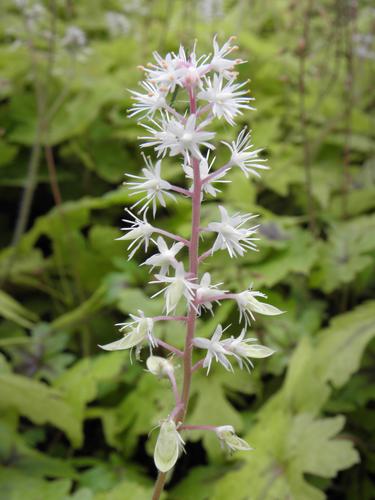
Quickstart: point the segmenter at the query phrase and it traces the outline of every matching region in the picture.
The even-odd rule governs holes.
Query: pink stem
[[[228,170],[232,165],[229,161],[227,164],[215,171],[203,179],[202,183],[203,185],[209,182],[213,179],[220,175],[222,173]]]
[[[168,377],[171,383],[173,392],[175,398],[176,406],[177,406],[182,403],[181,402],[179,393],[175,377],[173,372],[168,372]]]
[[[155,321],[186,321],[188,317],[184,316],[156,316],[152,318],[154,322]]]
[[[190,243],[188,240],[183,238],[179,236],[162,229],[158,228],[154,228],[154,231],[157,233],[180,242],[184,243],[185,246],[189,247]]]
[[[200,262],[201,262],[213,254],[212,249],[211,249],[209,250],[208,250],[201,255],[200,254],[199,261]]]
[[[193,196],[192,195],[192,193],[188,190],[184,188],[178,186],[172,185],[170,185],[170,190],[172,190],[179,193],[189,197]]]
[[[191,237],[189,249],[189,272],[193,279],[198,277],[199,254],[199,235],[202,185],[200,177],[199,160],[192,156],[191,158],[193,173],[192,213],[192,218]],[[194,302],[189,308],[187,324],[187,329],[184,352],[184,373],[182,393],[181,399],[183,404],[181,411],[179,415],[183,421],[187,411],[190,394],[192,371],[192,360],[193,340],[195,333],[195,326],[197,314],[197,309]],[[190,107],[190,113],[196,113],[196,100],[193,89],[189,89]]]
[[[206,425],[183,425],[179,427],[179,430],[206,430],[215,432],[217,428],[216,426]]]
[[[194,364],[192,368],[192,372],[194,372],[201,368],[202,366],[203,368],[204,360],[205,359],[201,359],[201,360]]]
[[[161,347],[162,347],[167,350],[168,350],[173,353],[180,357],[183,357],[184,353],[180,350],[169,344],[159,339],[156,339],[156,344]]]

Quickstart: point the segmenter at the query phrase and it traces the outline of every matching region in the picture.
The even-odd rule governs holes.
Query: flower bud
[[[164,358],[157,356],[151,356],[147,358],[146,364],[149,372],[156,376],[160,378],[167,377],[169,373],[173,373],[174,369],[172,363],[168,360]]]
[[[159,471],[164,473],[172,469],[176,462],[183,447],[184,442],[176,428],[176,423],[172,420],[167,420],[161,424],[158,438],[156,444],[154,454],[154,461],[156,466]]]
[[[236,451],[234,450],[243,451],[248,451],[253,449],[249,445],[246,441],[240,438],[236,435],[233,427],[229,425],[224,425],[226,426],[221,426],[216,428],[216,434],[219,439],[224,447],[225,447],[230,451]]]

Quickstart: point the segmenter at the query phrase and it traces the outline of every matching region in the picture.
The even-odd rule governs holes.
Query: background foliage
[[[136,173],[142,164],[136,139],[142,130],[125,114],[131,99],[125,88],[135,88],[140,76],[136,66],[150,61],[152,50],[175,50],[180,42],[190,44],[198,36],[201,52],[208,51],[215,31],[222,42],[233,33],[239,35],[240,55],[249,63],[240,67],[242,79],[250,78],[257,109],[241,119],[252,128],[255,147],[263,147],[272,169],[260,181],[246,180],[237,172],[230,173],[233,183],[225,186],[220,198],[230,209],[262,214],[260,250],[235,263],[220,252],[203,266],[237,291],[253,281],[256,289],[269,290],[271,302],[287,312],[284,316],[257,320],[253,334],[278,352],[250,374],[237,371],[234,376],[218,369],[208,378],[202,373],[195,377],[189,423],[233,424],[256,449],[251,453],[225,457],[213,436],[196,433],[178,464],[164,497],[170,500],[264,500],[372,499],[375,493],[371,478],[375,472],[374,435],[373,399],[375,315],[374,284],[375,224],[375,159],[371,131],[375,130],[369,112],[374,102],[372,74],[375,13],[369,2],[348,0],[173,1],[48,0],[25,18],[21,2],[4,1],[0,8],[0,202],[1,206],[0,301],[0,491],[3,500],[86,500],[149,499],[155,473],[151,455],[156,434],[146,435],[171,408],[168,384],[154,379],[141,364],[131,364],[126,353],[102,353],[97,346],[115,339],[114,324],[139,308],[151,313],[160,311],[160,301],[147,299],[153,290],[141,262],[127,261],[123,242],[117,242],[123,207],[132,203],[122,185],[124,171]],[[190,215],[188,203],[170,204],[161,217],[163,227],[188,236]],[[214,320],[206,317],[199,324],[200,336],[210,335],[218,321],[231,323],[235,316],[230,304],[222,304]],[[67,27],[74,25],[86,31],[88,46],[74,54],[64,42]],[[184,332],[163,324],[160,335],[182,346]],[[172,163],[166,171],[175,182],[182,182],[181,169]],[[231,129],[224,124],[218,131],[223,139],[233,140]],[[204,207],[206,217],[217,209],[215,200]]]

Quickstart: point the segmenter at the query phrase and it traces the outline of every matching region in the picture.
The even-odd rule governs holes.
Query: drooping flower
[[[239,310],[240,315],[239,320],[240,322],[244,317],[245,325],[250,325],[251,320],[255,321],[254,313],[258,313],[264,315],[276,315],[283,314],[283,311],[274,306],[260,301],[255,298],[257,297],[261,297],[266,299],[268,296],[261,292],[252,290],[252,285],[250,285],[249,289],[237,294],[234,294],[234,297],[237,303]]]
[[[151,224],[149,224],[146,218],[146,210],[143,216],[143,220],[140,219],[131,212],[130,210],[126,209],[126,210],[133,219],[123,219],[123,221],[132,225],[129,227],[122,228],[122,230],[129,231],[121,237],[117,238],[117,240],[133,240],[128,247],[129,251],[132,247],[133,249],[130,254],[128,259],[131,259],[144,241],[145,245],[145,251],[147,251],[150,239],[155,229]]]
[[[232,141],[230,145],[228,142],[223,141],[221,142],[230,149],[231,155],[230,164],[234,166],[238,166],[247,178],[251,174],[260,177],[259,172],[255,169],[264,170],[270,169],[270,168],[262,163],[268,161],[265,159],[259,158],[258,154],[263,150],[261,149],[250,151],[254,147],[251,143],[251,136],[245,127],[240,133],[235,141]]]
[[[136,102],[133,107],[129,111],[129,116],[141,115],[141,118],[148,117],[153,117],[156,111],[163,110],[167,106],[166,99],[166,91],[150,82],[146,81],[147,82],[141,82],[141,86],[146,90],[146,94],[139,92],[130,90],[132,97]]]
[[[238,451],[249,451],[253,449],[244,439],[238,437],[235,433],[233,426],[229,425],[221,426],[216,428],[215,432],[221,443],[222,447],[226,448],[229,452]]]
[[[175,276],[165,276],[160,274],[156,275],[157,281],[153,281],[150,283],[156,283],[161,284],[166,282],[167,286],[152,296],[152,298],[162,293],[165,295],[165,308],[168,315],[175,310],[182,297],[186,299],[188,305],[191,305],[194,297],[194,293],[193,291],[196,286],[187,275],[184,269],[183,263],[178,262],[175,267]]]
[[[242,228],[243,225],[256,216],[252,214],[242,214],[236,213],[230,217],[227,211],[223,206],[218,206],[221,214],[221,221],[209,223],[207,227],[207,231],[212,231],[217,233],[217,237],[212,249],[212,253],[221,249],[227,249],[230,257],[234,257],[238,255],[243,256],[246,250],[247,249],[256,250],[256,246],[254,242],[259,239],[252,236],[256,233],[258,225],[250,228]]]
[[[108,351],[119,350],[123,350],[135,348],[136,350],[136,357],[138,357],[143,345],[146,340],[151,348],[156,347],[156,342],[153,335],[153,330],[154,324],[153,319],[144,315],[143,311],[138,310],[139,317],[131,314],[130,315],[133,321],[122,323],[115,325],[120,327],[119,331],[128,330],[122,339],[110,343],[105,345],[100,345],[101,348]]]
[[[223,283],[221,283],[214,285],[211,284],[211,277],[210,273],[206,272],[203,276],[196,290],[196,299],[198,303],[198,310],[199,312],[203,309],[209,310],[213,314],[212,308],[213,304],[213,300],[219,304],[219,297],[227,292],[227,290],[222,290],[217,288]]]
[[[227,356],[232,354],[226,350],[223,343],[225,341],[221,341],[221,338],[224,331],[220,323],[216,328],[214,333],[211,339],[204,338],[200,337],[195,337],[193,341],[193,345],[201,349],[206,349],[207,353],[204,359],[203,368],[207,368],[207,374],[208,376],[211,366],[213,358],[214,359],[223,366],[227,371],[233,371],[233,368],[230,362],[227,358]]]
[[[203,158],[200,150],[200,146],[204,146],[210,149],[214,149],[214,146],[208,142],[215,136],[215,132],[208,132],[203,130],[204,122],[196,128],[196,115],[192,113],[184,124],[174,118],[171,118],[167,115],[162,117],[161,122],[152,121],[156,128],[143,124],[143,126],[153,135],[141,137],[147,141],[140,146],[145,147],[153,146],[159,156],[165,156],[169,149],[170,156],[190,153],[197,158]]]
[[[254,338],[249,338],[245,339],[246,329],[243,329],[241,333],[237,338],[231,337],[223,341],[223,345],[225,349],[233,354],[242,370],[244,364],[248,370],[254,366],[249,358],[265,358],[271,356],[275,351],[265,346],[257,344],[253,344],[258,340]]]
[[[158,247],[159,253],[153,255],[146,260],[144,264],[151,266],[152,270],[155,266],[160,268],[159,276],[165,276],[168,271],[170,266],[176,267],[178,263],[176,259],[177,254],[183,247],[185,243],[179,242],[174,243],[169,249],[165,241],[162,237],[158,237],[156,242]]]
[[[176,427],[174,420],[165,420],[161,425],[154,452],[154,461],[156,466],[159,471],[164,473],[172,469],[177,461],[180,454],[183,449],[184,442]]]
[[[127,182],[126,184],[130,186],[129,188],[134,195],[140,194],[146,192],[146,195],[133,205],[132,209],[142,203],[142,206],[139,212],[144,212],[151,203],[153,215],[155,218],[157,206],[157,200],[163,208],[167,205],[163,196],[167,196],[176,202],[175,196],[168,191],[171,187],[170,183],[161,178],[161,160],[158,160],[154,166],[150,158],[143,155],[144,160],[146,164],[146,167],[142,169],[144,176],[138,176],[130,174],[126,175],[133,179],[137,179],[137,182]]]
[[[159,378],[167,377],[174,372],[174,368],[172,363],[169,360],[159,356],[149,356],[146,361],[146,365],[148,369],[148,371]]]
[[[229,183],[229,180],[219,180],[224,176],[226,172],[222,172],[222,173],[216,176],[212,181],[204,183],[202,191],[216,198],[216,194],[221,191],[216,188],[213,184],[217,182],[222,183]],[[205,179],[209,175],[213,165],[215,161],[215,156],[210,163],[209,160],[210,150],[208,150],[205,158],[202,158],[199,163],[200,177],[201,180]],[[192,168],[189,163],[189,158],[186,159],[183,165],[183,168],[187,178],[193,181],[194,177],[194,173]]]
[[[234,119],[238,114],[242,114],[241,109],[255,109],[248,105],[253,98],[246,96],[248,90],[241,90],[243,86],[247,84],[247,82],[235,84],[233,79],[225,82],[222,75],[215,74],[212,81],[211,78],[206,78],[206,83],[205,88],[198,93],[198,98],[206,101],[210,104],[213,115],[219,118],[219,119],[223,117],[229,124],[233,125],[235,124]]]

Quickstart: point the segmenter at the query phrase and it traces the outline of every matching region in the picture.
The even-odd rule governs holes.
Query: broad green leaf
[[[5,409],[15,409],[22,415],[39,425],[45,423],[49,423],[65,432],[74,446],[79,446],[82,441],[81,421],[76,418],[73,408],[65,398],[62,392],[55,390],[43,383],[35,381],[19,375],[11,374],[0,374],[0,389],[2,396],[0,400],[0,408]]]

